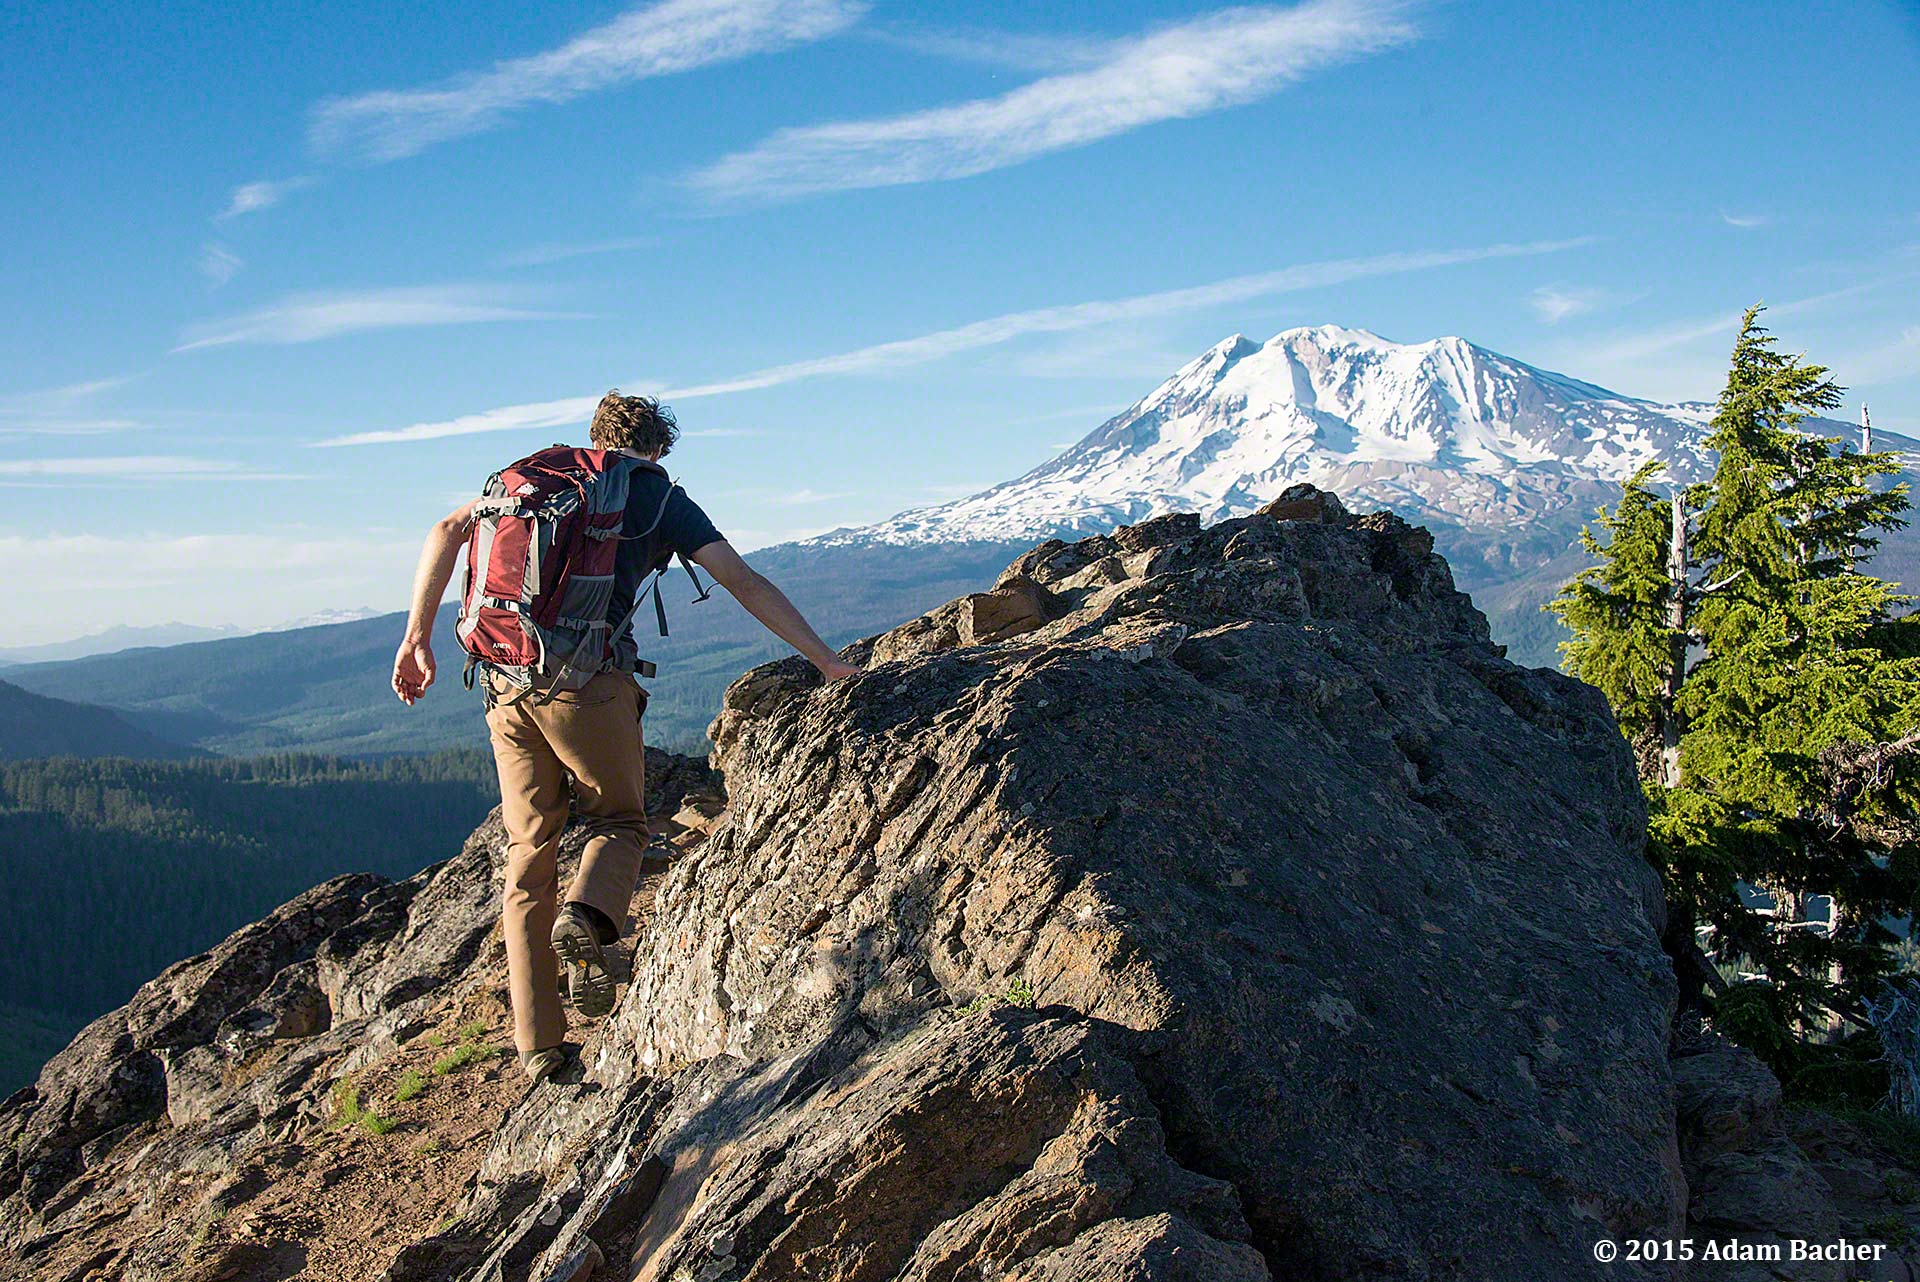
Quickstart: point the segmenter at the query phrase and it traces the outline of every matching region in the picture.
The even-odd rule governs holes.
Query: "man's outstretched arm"
[[[411,706],[433,683],[436,669],[430,643],[435,617],[471,526],[473,502],[468,502],[432,526],[422,548],[415,575],[407,627],[393,666],[392,686],[399,698]]]
[[[761,623],[815,664],[828,681],[856,674],[862,670],[841,660],[826,644],[776,585],[748,566],[725,539],[709,542],[690,555],[692,560],[701,566]]]

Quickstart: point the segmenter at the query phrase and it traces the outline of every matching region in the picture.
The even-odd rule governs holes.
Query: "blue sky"
[[[393,12],[311,4],[15,6],[0,17],[9,71],[0,86],[0,551],[50,641],[129,621],[267,625],[322,607],[400,608],[420,532],[501,464],[551,440],[584,437],[584,405],[608,387],[669,391],[688,435],[670,463],[743,549],[881,517],[1014,476],[1076,439],[1224,335],[1335,321],[1408,341],[1455,333],[1522,359],[1651,398],[1711,397],[1739,307],[1763,298],[1785,343],[1826,362],[1885,426],[1920,434],[1920,25],[1910,4],[1563,5],[1326,0],[1279,6],[718,0],[540,5],[476,1]]]

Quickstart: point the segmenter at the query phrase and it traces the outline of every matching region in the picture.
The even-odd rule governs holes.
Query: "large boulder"
[[[1424,534],[1384,514],[1352,521],[1335,504],[1294,496],[1291,521],[1263,514],[1202,529],[1192,517],[1165,517],[1106,537],[1042,545],[1009,568],[1027,624],[996,642],[965,644],[971,597],[861,647],[886,661],[824,689],[798,660],[757,670],[733,687],[713,731],[731,809],[702,852],[669,877],[601,1070],[610,1078],[668,1075],[716,1055],[756,1062],[804,1052],[851,1022],[877,1040],[910,1035],[940,1006],[1008,995],[1115,1027],[1182,1164],[1237,1189],[1255,1246],[1278,1275],[1515,1278],[1628,1275],[1593,1261],[1596,1238],[1670,1235],[1684,1216],[1665,1037],[1675,986],[1657,940],[1663,916],[1657,880],[1640,855],[1644,820],[1631,759],[1598,693],[1564,676],[1505,663]]]

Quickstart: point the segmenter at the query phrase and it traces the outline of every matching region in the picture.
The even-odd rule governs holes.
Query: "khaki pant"
[[[623,930],[648,839],[641,726],[642,692],[631,674],[602,673],[577,692],[563,692],[541,707],[530,699],[489,709],[487,719],[500,783],[507,845],[503,922],[517,1048],[523,1053],[560,1044],[567,1027],[558,992],[558,961],[549,939],[558,908],[556,853],[569,810],[568,775],[575,808],[592,830],[566,898],[594,906]]]

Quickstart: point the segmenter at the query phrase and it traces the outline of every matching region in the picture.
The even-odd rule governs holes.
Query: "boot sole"
[[[615,999],[616,982],[607,961],[603,947],[587,928],[573,928],[569,925],[556,932],[551,941],[564,971],[566,992],[569,1002],[578,1013],[587,1018],[600,1018],[612,1010]]]

